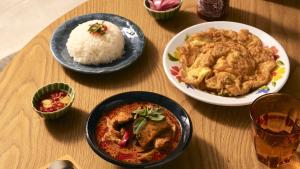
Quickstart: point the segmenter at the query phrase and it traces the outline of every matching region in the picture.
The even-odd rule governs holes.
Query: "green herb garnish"
[[[168,52],[168,57],[170,61],[178,61],[179,59],[178,60],[178,55],[175,51],[174,54],[175,55],[173,55],[169,53]]]
[[[107,30],[107,26],[104,24],[104,20],[102,23],[98,23],[98,22],[91,25],[90,26],[88,30],[90,33],[99,33],[100,35],[104,35]]]
[[[147,119],[144,117],[139,117],[136,119],[135,120],[133,124],[133,133],[137,135],[140,131],[145,125],[147,123]]]
[[[165,119],[165,116],[163,115],[163,111],[161,108],[155,107],[148,107],[144,108],[140,108],[133,111],[132,114],[134,114],[134,120],[133,129],[133,133],[137,135],[140,131],[146,124],[148,120],[155,121],[161,121]]]
[[[284,65],[284,63],[282,61],[278,60],[277,63],[279,65]]]
[[[187,33],[184,40],[187,41],[190,37]]]

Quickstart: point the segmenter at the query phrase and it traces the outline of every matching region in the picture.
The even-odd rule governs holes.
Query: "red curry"
[[[146,102],[135,102],[133,103],[127,104],[117,107],[100,117],[98,126],[96,130],[98,145],[112,157],[122,161],[135,164],[158,161],[164,158],[176,148],[180,140],[181,134],[181,129],[179,123],[174,115],[168,110],[158,105]]]

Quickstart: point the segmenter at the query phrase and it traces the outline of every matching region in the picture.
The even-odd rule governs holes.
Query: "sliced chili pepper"
[[[124,134],[120,143],[119,142],[119,146],[124,147],[125,147],[130,137],[130,133],[127,129]]]
[[[172,66],[171,68],[176,71],[179,72],[180,70],[181,69],[177,66]]]

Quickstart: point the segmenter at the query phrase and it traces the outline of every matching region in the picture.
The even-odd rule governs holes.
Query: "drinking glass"
[[[257,157],[259,161],[272,168],[275,168],[282,164],[289,162],[296,150],[299,143],[300,127],[300,100],[286,94],[275,93],[273,94],[267,94],[260,97],[255,100],[252,104],[250,110],[250,114],[252,121],[252,127],[254,143],[255,148]]]

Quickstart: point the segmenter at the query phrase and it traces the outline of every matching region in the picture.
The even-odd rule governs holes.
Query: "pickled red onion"
[[[180,0],[147,0],[149,4],[151,9],[159,11],[164,11],[175,7],[179,5],[180,4]]]

